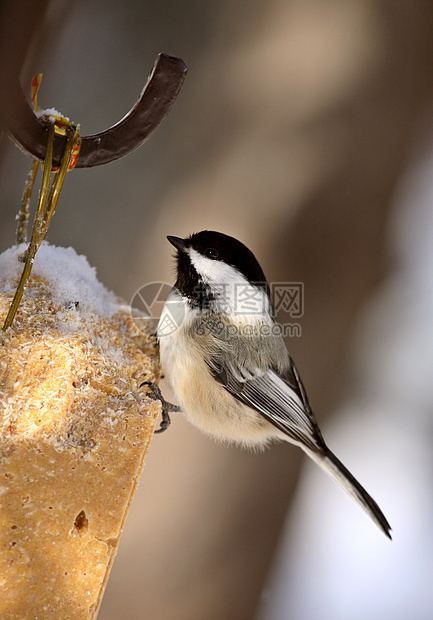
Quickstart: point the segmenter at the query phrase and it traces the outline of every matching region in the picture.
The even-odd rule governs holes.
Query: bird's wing
[[[249,370],[225,356],[224,358],[213,359],[210,368],[213,376],[221,385],[237,399],[258,412],[295,442],[314,451],[321,451],[324,443],[307,399],[304,388],[296,368],[291,360],[289,368],[283,374],[274,369],[263,370],[259,369]]]
[[[237,399],[256,410],[283,432],[293,441],[301,446],[314,461],[341,486],[343,490],[363,508],[390,539],[391,528],[386,518],[374,500],[332,452],[327,447],[322,437],[307,399],[304,388],[296,368],[291,359],[289,369],[283,374],[271,369],[266,371],[258,370],[252,372],[226,358],[224,362],[214,360],[211,371],[216,380]]]
[[[210,369],[215,379],[238,400],[256,410],[297,444],[329,475],[365,510],[389,538],[391,528],[386,518],[374,500],[325,444],[310,406],[303,385],[296,368],[290,357],[287,369],[283,372],[273,369],[247,369],[227,355],[212,359]]]

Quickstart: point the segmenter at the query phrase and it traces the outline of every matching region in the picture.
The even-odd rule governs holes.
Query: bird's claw
[[[149,386],[152,390],[147,395],[154,400],[157,400],[161,402],[162,408],[161,414],[162,418],[160,428],[154,431],[155,434],[164,432],[170,425],[171,421],[170,417],[169,412],[177,412],[181,410],[178,406],[168,402],[162,396],[160,388],[153,382],[145,381],[139,386],[141,387],[145,385]]]

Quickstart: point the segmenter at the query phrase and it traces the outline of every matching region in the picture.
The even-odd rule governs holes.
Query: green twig
[[[35,160],[32,164],[25,185],[20,208],[17,218],[18,221],[16,234],[16,243],[19,244],[27,242],[27,230],[30,208],[30,201],[34,185],[37,172],[39,165],[39,161]]]
[[[54,136],[55,132],[54,123],[50,122],[47,149],[45,158],[43,175],[37,210],[33,227],[31,241],[25,256],[25,265],[10,308],[2,329],[6,331],[12,323],[21,300],[31,271],[36,253],[45,237],[57,204],[67,171],[73,146],[77,135],[77,129],[68,129],[66,145],[59,170],[55,172],[55,178],[50,188],[50,181],[52,166]],[[31,172],[34,172],[32,184],[29,192],[29,178],[23,197],[19,218],[20,224],[18,228],[20,232],[20,239],[26,232],[28,214],[26,215],[37,167],[33,164]]]
[[[69,129],[67,131],[67,139],[64,154],[62,158],[59,170],[55,174],[55,178],[52,184],[47,207],[44,213],[43,223],[41,229],[41,242],[45,237],[56,207],[68,169],[69,161],[75,139],[76,131]]]

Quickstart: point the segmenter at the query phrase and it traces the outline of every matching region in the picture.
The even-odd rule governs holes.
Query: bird
[[[165,302],[157,328],[162,372],[176,400],[170,411],[180,409],[194,425],[217,440],[252,448],[263,448],[275,440],[284,440],[299,447],[365,511],[390,540],[391,527],[377,503],[329,448],[325,442],[308,399],[304,384],[284,342],[281,327],[276,321],[270,288],[263,271],[253,252],[237,239],[221,232],[203,230],[183,238],[172,236],[166,237],[176,250],[176,280]],[[163,420],[165,429],[171,420],[165,411]]]

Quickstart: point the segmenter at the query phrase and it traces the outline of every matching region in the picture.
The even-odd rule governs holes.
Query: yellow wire
[[[67,141],[59,169],[50,189],[50,180],[52,168],[53,150],[55,130],[54,123],[50,121],[46,155],[44,163],[44,170],[36,215],[29,247],[26,253],[24,269],[2,329],[6,331],[13,321],[24,292],[27,281],[30,275],[36,253],[46,235],[48,228],[56,207],[68,168],[72,150],[75,142],[78,137],[78,128],[67,130]]]

